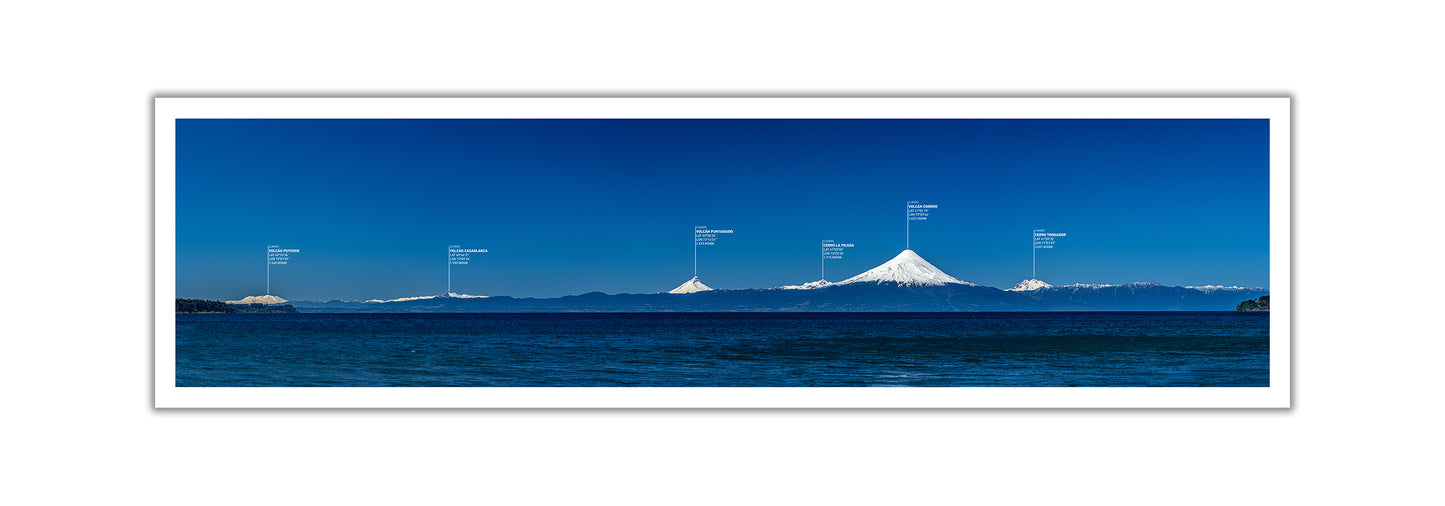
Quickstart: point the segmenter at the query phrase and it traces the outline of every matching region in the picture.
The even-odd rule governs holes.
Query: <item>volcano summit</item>
[[[950,284],[973,286],[980,286],[970,282],[962,281],[947,274],[924,259],[911,249],[906,249],[892,259],[876,267],[836,284],[843,285],[857,283],[869,283],[880,284],[891,283],[900,286],[944,286]]]

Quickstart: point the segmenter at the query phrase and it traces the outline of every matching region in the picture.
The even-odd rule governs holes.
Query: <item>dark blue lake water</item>
[[[774,387],[793,386],[1043,386],[1269,386],[1268,312],[1132,312],[1014,313],[793,313],[499,314],[177,314],[176,333],[176,385],[180,387],[411,386],[533,386],[537,387],[644,386]]]

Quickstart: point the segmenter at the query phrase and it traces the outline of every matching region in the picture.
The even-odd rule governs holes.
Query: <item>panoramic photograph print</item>
[[[546,100],[546,114],[526,114],[533,101],[510,99],[522,111],[489,115],[484,99],[473,118],[399,112],[341,115],[164,114],[157,98],[158,188],[157,394],[301,392],[309,396],[361,389],[385,396],[469,392],[434,404],[486,407],[488,390],[520,397],[566,392],[541,404],[563,407],[572,399],[656,391],[661,398],[587,404],[671,406],[665,397],[723,390],[728,395],[808,395],[812,392],[923,392],[917,406],[970,406],[972,391],[1068,396],[1075,392],[1245,392],[1284,387],[1279,329],[1272,333],[1271,292],[1282,279],[1278,201],[1280,120],[1267,115],[1228,117],[1048,117],[904,117],[888,114],[747,114],[770,104],[744,98],[733,115],[726,100],[673,116],[651,112],[568,115],[567,100]],[[1030,406],[1071,405],[1031,396]],[[841,407],[872,404],[833,399]]]

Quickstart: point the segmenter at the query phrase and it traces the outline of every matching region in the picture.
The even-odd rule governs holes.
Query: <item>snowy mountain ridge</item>
[[[1132,282],[1123,284],[1094,284],[1078,283],[1056,287],[1057,288],[1092,289],[1120,287],[1140,287],[1163,286],[1158,283],[1152,282]]]
[[[1222,285],[1205,285],[1203,286],[1185,286],[1182,288],[1198,290],[1207,293],[1211,293],[1215,291],[1251,291],[1264,290],[1260,287],[1220,286]]]
[[[226,304],[282,304],[288,302],[287,300],[273,295],[252,296],[248,296],[239,300],[231,301],[224,301]]]

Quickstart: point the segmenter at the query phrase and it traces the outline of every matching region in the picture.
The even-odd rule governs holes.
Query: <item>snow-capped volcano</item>
[[[254,296],[247,296],[242,299],[233,301],[224,301],[229,304],[282,304],[288,302],[287,300],[273,295]]]
[[[697,276],[684,283],[678,287],[668,292],[671,294],[683,294],[714,290],[701,282]]]
[[[1052,285],[1037,279],[1027,279],[1020,282],[1006,291],[1031,291],[1043,288],[1051,288]]]
[[[407,297],[386,300],[376,299],[367,300],[363,303],[376,303],[405,302],[419,300],[424,300],[440,298],[486,298],[489,296],[461,294],[453,292],[450,292],[445,295],[439,296],[435,295]]]
[[[897,256],[881,265],[837,284],[848,284],[864,282],[879,283],[895,283],[899,285],[920,286],[942,286],[948,284],[958,284],[976,286],[976,284],[956,279],[937,268],[910,249],[906,249]]]
[[[820,280],[811,282],[800,285],[787,285],[779,287],[779,289],[792,290],[806,290],[822,288],[834,285],[835,284],[824,280]]]

